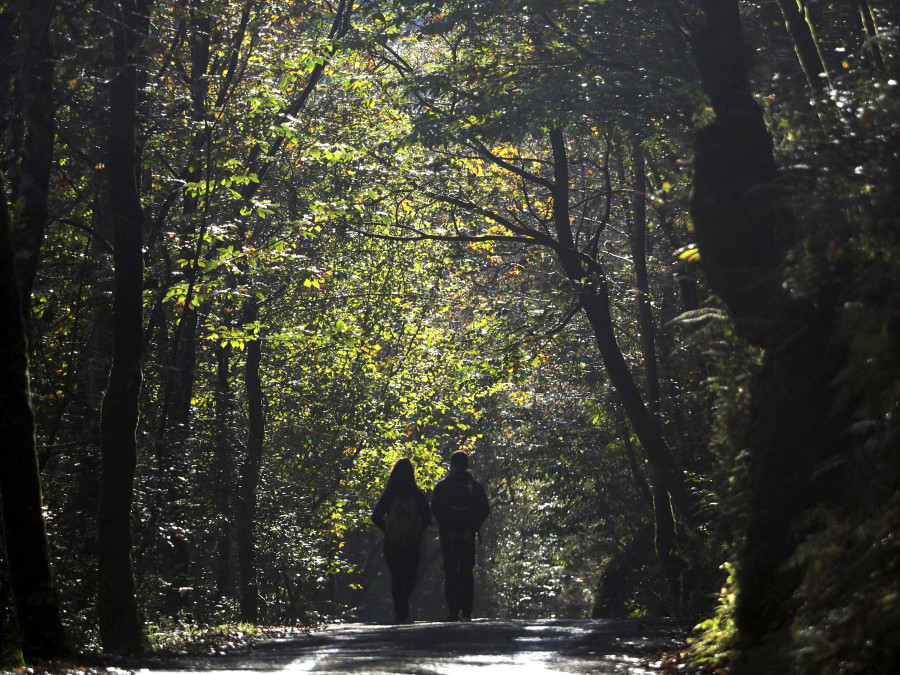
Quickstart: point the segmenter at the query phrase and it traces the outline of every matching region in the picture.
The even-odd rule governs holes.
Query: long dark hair
[[[392,467],[386,483],[385,492],[391,492],[406,491],[410,489],[417,489],[413,464],[409,458],[404,457],[395,461]]]

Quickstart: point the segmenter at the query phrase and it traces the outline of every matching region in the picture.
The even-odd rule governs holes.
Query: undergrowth
[[[716,675],[727,672],[727,667],[732,658],[736,634],[736,629],[734,617],[737,585],[734,576],[734,565],[726,562],[722,567],[727,574],[726,582],[719,592],[718,603],[711,617],[703,621],[694,628],[692,635],[688,640],[688,647],[680,652],[667,654],[660,663],[659,669],[665,673],[687,672]]]

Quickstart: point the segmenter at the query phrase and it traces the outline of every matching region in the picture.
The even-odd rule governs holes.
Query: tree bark
[[[28,369],[28,353],[21,299],[14,270],[14,255],[9,233],[10,221],[7,208],[5,182],[0,174],[0,313],[0,410],[0,427],[4,435],[3,449],[0,453],[0,499],[2,503],[2,524],[11,585],[22,636],[23,655],[27,660],[55,658],[66,653],[64,633],[60,618],[58,598],[52,577],[49,551],[42,509],[41,488],[36,453],[34,423]]]
[[[156,453],[161,505],[166,521],[179,524],[179,528],[170,534],[166,557],[161,572],[167,583],[166,612],[174,616],[184,608],[189,597],[177,590],[188,587],[191,563],[192,535],[184,525],[184,478],[191,449],[192,404],[196,374],[197,335],[199,315],[195,293],[200,274],[200,260],[203,255],[207,224],[205,208],[199,196],[186,188],[182,193],[182,211],[183,233],[192,249],[189,255],[190,263],[186,271],[188,290],[174,334],[156,441]],[[209,148],[208,108],[210,51],[212,19],[197,0],[190,2],[190,23],[189,27],[191,59],[189,84],[191,97],[190,117],[193,131],[187,170],[181,175],[192,182],[206,179],[208,189],[211,176]]]
[[[750,53],[743,37],[737,3],[730,1],[702,0],[703,18],[694,41],[694,55],[704,88],[716,113],[716,120],[696,133],[691,211],[697,243],[701,251],[701,265],[711,285],[726,304],[739,330],[752,343],[763,347],[779,343],[785,338],[786,318],[790,305],[781,281],[782,255],[793,238],[795,226],[791,215],[784,206],[784,195],[776,182],[778,168],[774,159],[773,142],[749,86]]]
[[[786,196],[771,187],[777,174],[772,141],[765,127],[761,110],[752,99],[748,81],[749,61],[736,0],[702,0],[703,17],[695,35],[695,56],[703,86],[713,103],[716,121],[696,133],[694,191],[691,207],[703,265],[710,284],[728,305],[740,334],[766,350],[762,366],[752,382],[746,437],[748,496],[744,546],[739,555],[736,619],[741,657],[733,666],[735,673],[780,672],[776,666],[756,659],[778,653],[774,644],[791,620],[793,598],[801,571],[789,562],[804,533],[802,514],[812,507],[840,497],[842,483],[834,473],[821,470],[841,449],[842,434],[831,387],[843,363],[840,345],[832,345],[833,325],[827,301],[806,303],[788,298],[781,284],[781,264],[790,243],[781,233],[794,231],[793,217],[782,205]]]
[[[16,272],[25,313],[26,327],[30,325],[31,299],[48,217],[48,199],[55,130],[55,110],[52,97],[54,64],[50,41],[50,24],[57,4],[52,0],[38,0],[21,3],[21,44],[24,52],[20,61],[19,83],[22,96],[22,118],[25,134],[12,188],[12,201],[20,204],[18,217],[13,224],[12,235],[16,258]]]
[[[138,74],[134,59],[139,37],[145,33],[147,24],[147,3],[143,0],[124,0],[111,8],[114,19],[114,62],[116,70],[109,84],[110,116],[107,158],[110,212],[114,231],[114,255],[115,277],[112,362],[107,389],[101,406],[101,459],[102,475],[97,538],[98,560],[98,591],[97,606],[101,639],[104,651],[135,654],[144,650],[143,628],[138,612],[131,556],[132,541],[131,514],[137,454],[136,431],[139,413],[138,403],[142,377],[141,368],[143,340],[142,311],[143,258],[142,253],[143,214],[138,187],[140,165],[136,145]]]
[[[243,621],[254,623],[258,622],[259,616],[254,531],[256,516],[256,492],[260,471],[265,430],[265,422],[260,374],[261,343],[258,339],[247,343],[247,353],[245,371],[245,382],[248,404],[248,434],[245,459],[241,472],[237,518],[237,537],[240,584],[240,614]],[[247,321],[254,321],[257,309],[251,305]]]

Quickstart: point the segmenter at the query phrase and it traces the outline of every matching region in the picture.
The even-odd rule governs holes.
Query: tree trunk
[[[646,407],[615,339],[605,279],[593,289],[580,293],[580,299],[591,326],[608,374],[639,439],[649,462],[652,481],[656,545],[657,554],[671,588],[676,587],[684,570],[684,563],[677,554],[678,542],[673,513],[673,506],[686,521],[691,519],[693,511],[681,472],[663,436],[658,420]]]
[[[795,229],[792,217],[782,205],[784,197],[776,183],[777,171],[772,142],[759,107],[753,99],[748,82],[750,52],[743,38],[737,3],[730,1],[703,0],[704,17],[694,42],[694,55],[704,88],[716,113],[716,121],[696,131],[693,192],[690,206],[697,243],[701,251],[701,264],[710,284],[726,304],[739,330],[750,342],[763,347],[782,342],[790,305],[781,281],[781,266],[784,252],[791,241]]]
[[[882,73],[887,73],[886,64],[882,53],[881,46],[876,39],[878,35],[878,29],[868,0],[852,0],[853,7],[857,18],[866,49],[870,55],[874,69]]]
[[[142,0],[134,0],[113,6],[115,72],[110,82],[110,119],[107,160],[110,210],[114,231],[114,252],[115,278],[112,362],[108,385],[101,408],[101,455],[102,477],[98,523],[98,611],[101,640],[105,652],[136,653],[144,650],[143,631],[137,605],[131,555],[132,542],[131,517],[133,486],[137,457],[136,434],[141,379],[142,333],[142,293],[143,273],[142,240],[143,214],[138,190],[139,160],[136,150],[137,69],[134,56],[139,36],[146,32],[147,6]]]
[[[778,672],[783,664],[762,666],[756,655],[777,653],[770,643],[759,652],[755,650],[781,633],[791,620],[793,595],[800,580],[798,566],[788,563],[803,536],[802,513],[841,494],[840,483],[834,473],[821,470],[840,450],[842,425],[834,418],[833,383],[842,363],[841,350],[830,344],[833,328],[827,303],[804,305],[788,298],[781,285],[781,263],[789,243],[780,233],[794,230],[793,217],[778,204],[785,196],[771,187],[777,174],[772,141],[763,122],[762,112],[751,97],[748,80],[749,64],[736,0],[702,0],[703,20],[696,33],[695,56],[704,89],[712,99],[717,121],[697,132],[694,167],[694,191],[691,208],[703,264],[711,286],[726,302],[742,336],[766,349],[763,366],[750,385],[749,427],[743,442],[747,444],[749,500],[745,524],[745,545],[739,556],[736,620],[742,657],[734,672]]]
[[[778,4],[785,22],[785,26],[792,40],[799,63],[813,94],[817,95],[825,93],[830,86],[830,79],[827,67],[819,48],[811,21],[805,3],[801,0],[778,0]]]
[[[233,445],[230,437],[233,403],[233,396],[229,380],[231,357],[231,344],[217,347],[217,374],[215,392],[215,419],[216,427],[215,446],[213,451],[215,474],[212,478],[214,482],[216,514],[216,586],[218,594],[223,597],[230,597],[232,586],[231,557],[233,492],[232,487],[234,478],[233,463]]]
[[[240,583],[240,614],[243,621],[255,623],[259,620],[254,531],[256,515],[256,493],[260,470],[265,429],[265,423],[260,375],[261,345],[260,340],[251,340],[247,345],[245,376],[248,404],[248,420],[249,426],[245,460],[241,472],[237,518],[237,536]],[[251,306],[248,315],[248,321],[255,320],[256,308]]]
[[[25,131],[20,160],[16,165],[12,199],[15,204],[21,200],[21,209],[17,221],[13,223],[12,236],[16,259],[16,273],[20,289],[26,326],[30,325],[31,298],[48,216],[48,199],[55,130],[55,110],[52,97],[54,64],[50,41],[50,25],[56,4],[53,0],[34,0],[18,10],[21,14],[21,43],[24,52],[21,56],[19,82],[23,100],[21,113]]]
[[[35,444],[34,423],[28,372],[28,354],[21,300],[14,270],[14,256],[9,233],[10,222],[7,208],[5,183],[0,173],[0,323],[0,424],[4,437],[3,449],[0,453],[0,499],[2,503],[2,521],[11,585],[23,640],[23,654],[27,660],[54,658],[66,652],[63,628],[60,620],[58,600],[51,573],[50,557],[42,510],[41,490]]]
[[[624,444],[633,478],[636,486],[648,505],[653,506],[654,498],[650,488],[640,468],[636,451],[630,437],[630,432],[624,419],[620,419],[617,413],[617,424],[618,432],[621,436]]]
[[[184,470],[180,463],[186,455],[191,422],[191,407],[196,366],[196,345],[198,314],[194,292],[200,276],[200,260],[203,254],[204,239],[207,230],[206,213],[201,208],[200,197],[186,189],[183,193],[182,217],[187,226],[187,234],[193,243],[190,265],[187,270],[188,292],[174,340],[172,360],[174,369],[168,385],[171,393],[171,404],[166,410],[169,416],[162,419],[169,427],[164,429],[162,448],[165,453],[163,470],[171,473],[170,482],[177,482]],[[190,6],[191,60],[190,86],[191,96],[191,119],[196,130],[191,142],[190,165],[193,170],[192,179],[197,180],[204,175],[209,189],[210,171],[210,158],[204,154],[209,138],[209,130],[201,127],[207,120],[207,99],[209,87],[209,65],[211,20],[209,15],[197,7],[198,1],[194,0]]]
[[[645,163],[643,150],[640,145],[640,138],[633,134],[632,138],[633,182],[634,188],[633,215],[630,242],[635,274],[635,285],[638,307],[638,319],[644,363],[646,397],[650,407],[655,414],[659,415],[659,387],[657,363],[656,332],[652,313],[647,265],[646,238],[646,198],[647,182],[645,172]]]
[[[194,292],[198,279],[206,229],[205,214],[201,212],[200,197],[186,188],[183,192],[182,220],[185,224],[185,234],[191,249],[187,277],[188,290],[174,337],[165,397],[160,423],[159,468],[170,488],[183,471],[183,467],[177,465],[187,452],[186,443],[190,435],[191,409],[196,363],[196,337],[198,314]],[[190,80],[191,102],[191,120],[195,130],[192,138],[188,169],[183,175],[196,182],[203,174],[209,182],[210,167],[204,153],[209,137],[208,129],[201,129],[207,118],[207,99],[209,87],[209,61],[211,20],[208,14],[199,10],[195,0],[190,5],[190,29],[191,63]]]
[[[561,130],[555,129],[549,133],[554,156],[553,217],[558,243],[556,253],[564,272],[577,291],[580,303],[589,321],[607,372],[646,454],[651,470],[653,486],[656,542],[657,553],[671,587],[676,585],[683,571],[683,563],[677,554],[678,543],[672,506],[686,519],[690,519],[693,511],[682,474],[663,436],[659,421],[646,406],[617,343],[609,303],[608,286],[600,270],[590,277],[584,268],[571,231],[568,203],[569,195],[568,162],[564,136]]]

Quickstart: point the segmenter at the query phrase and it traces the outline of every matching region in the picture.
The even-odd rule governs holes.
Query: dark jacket
[[[383,531],[386,526],[386,514],[389,512],[394,500],[398,496],[405,499],[411,496],[415,499],[421,521],[422,529],[428,528],[432,521],[432,517],[428,506],[428,502],[424,492],[416,486],[405,486],[397,490],[385,491],[375,505],[372,515],[372,521],[377,527]]]
[[[432,497],[431,509],[441,529],[447,531],[478,530],[488,516],[490,508],[484,488],[476,481],[468,471],[452,470],[436,484]],[[461,505],[469,504],[467,510],[461,514]]]

